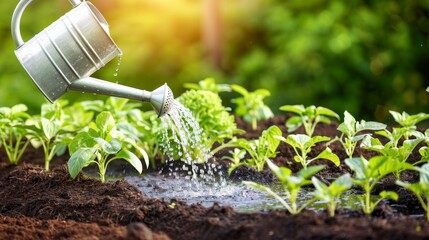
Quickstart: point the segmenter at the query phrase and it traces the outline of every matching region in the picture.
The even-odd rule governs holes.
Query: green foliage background
[[[388,110],[405,111],[410,113],[427,112],[429,101],[429,94],[425,90],[429,83],[429,0],[406,0],[402,1],[384,0],[371,1],[359,0],[234,0],[220,0],[221,38],[221,66],[213,64],[207,51],[202,36],[203,0],[93,0],[94,4],[105,16],[111,27],[110,33],[124,53],[118,77],[112,76],[118,63],[114,60],[94,76],[151,91],[166,81],[178,97],[184,91],[183,82],[196,82],[207,77],[213,77],[220,83],[237,83],[252,91],[258,88],[266,88],[273,94],[265,100],[275,113],[280,113],[277,107],[287,104],[298,104],[324,106],[341,114],[347,110],[356,117],[384,121],[388,116]],[[0,66],[0,105],[7,106],[18,103],[24,103],[37,110],[44,99],[19,64],[13,53],[14,47],[10,34],[10,21],[13,10],[18,1],[3,1],[0,10],[0,47],[1,51]],[[37,0],[30,4],[22,20],[23,39],[28,39],[70,9],[69,3],[65,0]],[[72,100],[102,98],[90,94],[69,93],[64,97]],[[226,97],[235,97],[232,92]]]

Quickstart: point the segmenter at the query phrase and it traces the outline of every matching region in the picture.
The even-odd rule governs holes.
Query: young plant
[[[328,213],[330,217],[334,217],[338,199],[339,199],[342,193],[351,188],[352,184],[350,174],[345,174],[338,178],[334,181],[328,186],[326,185],[317,178],[313,176],[311,180],[315,187],[315,191],[311,194],[313,194],[315,200],[319,200],[327,204]]]
[[[278,136],[277,138],[293,147],[295,153],[294,160],[299,163],[304,167],[302,168],[307,168],[308,164],[318,159],[325,159],[330,161],[339,167],[340,160],[336,154],[332,152],[330,148],[328,147],[325,149],[315,157],[310,159],[308,155],[316,144],[320,142],[325,142],[330,140],[330,138],[326,136],[317,136],[311,137],[307,135],[303,134],[291,134],[286,137]]]
[[[420,122],[429,118],[429,114],[423,113],[422,113],[411,115],[405,112],[400,113],[391,110],[389,112],[397,123],[404,129],[404,138],[407,139],[412,136],[418,136],[416,137],[422,136],[420,132],[416,130],[417,126],[416,125]]]
[[[41,112],[40,116],[34,116],[28,121],[32,126],[29,131],[31,135],[31,143],[33,147],[38,148],[42,146],[43,151],[44,155],[44,162],[45,170],[49,170],[49,164],[56,154],[63,153],[65,149],[60,147],[63,136],[64,131],[62,131],[63,121],[63,106],[68,103],[65,101],[58,101],[53,104],[50,103],[42,104],[41,108]]]
[[[88,131],[81,132],[73,139],[69,146],[71,156],[68,162],[68,166],[69,172],[72,178],[75,178],[83,168],[91,164],[96,164],[98,167],[101,182],[105,182],[105,174],[109,163],[115,160],[122,159],[130,163],[140,174],[142,171],[142,164],[139,158],[132,152],[128,149],[133,148],[141,154],[145,162],[146,166],[148,166],[149,162],[147,154],[143,149],[138,146],[132,138],[125,137],[121,132],[117,130],[115,120],[110,112],[101,112],[97,117],[95,122],[90,122]]]
[[[267,165],[280,181],[283,188],[284,193],[289,201],[289,203],[284,200],[281,196],[268,187],[249,181],[242,181],[246,185],[260,190],[266,192],[277,199],[291,214],[297,214],[314,201],[314,199],[298,207],[297,197],[302,187],[307,185],[311,185],[312,181],[308,179],[325,167],[323,165],[313,166],[304,169],[304,168],[297,172],[296,176],[292,175],[292,171],[285,167],[278,167],[273,163],[269,160],[267,160]]]
[[[425,140],[422,138],[418,138],[414,139],[404,140],[401,146],[397,147],[394,142],[391,141],[383,145],[378,138],[368,137],[363,140],[361,146],[363,148],[377,152],[384,156],[388,156],[397,160],[402,163],[405,163],[416,147],[420,143]],[[399,169],[399,171],[392,172],[398,180],[401,174],[400,173],[403,169]],[[421,163],[420,162],[414,163],[416,164]]]
[[[234,148],[234,150],[230,151],[229,150],[230,156],[224,156],[223,155],[222,160],[226,159],[231,161],[231,164],[228,170],[228,175],[232,175],[230,174],[238,167],[244,164],[245,163],[241,160],[245,158],[246,152],[244,149]]]
[[[327,108],[323,107],[317,107],[313,105],[311,106],[305,107],[302,105],[285,105],[280,107],[280,110],[297,114],[299,116],[292,116],[286,121],[286,125],[288,129],[288,132],[293,132],[303,125],[306,133],[308,136],[312,136],[316,127],[317,123],[324,123],[328,124],[331,122],[330,118],[335,118],[340,120],[339,115],[333,111]]]
[[[405,188],[409,190],[415,194],[425,212],[426,212],[426,218],[428,222],[429,220],[429,164],[427,163],[420,167],[416,167],[415,169],[420,172],[420,177],[419,182],[415,183],[409,183],[400,181],[396,181],[396,184]]]
[[[27,109],[26,105],[20,104],[10,107],[4,107],[0,108],[0,140],[3,147],[11,164],[17,164],[28,146],[30,142],[28,139],[28,125],[25,124],[26,120],[30,118],[30,115],[26,113]]]
[[[354,176],[352,180],[354,184],[362,188],[364,192],[364,195],[361,201],[363,212],[368,215],[372,213],[376,206],[384,199],[388,199],[397,200],[398,196],[396,192],[388,191],[384,191],[380,192],[378,199],[374,201],[371,197],[371,193],[376,184],[384,177],[389,174],[395,172],[399,171],[402,169],[412,169],[412,165],[406,163],[402,163],[397,159],[386,156],[376,156],[367,160],[363,157],[355,158],[349,158],[344,161],[350,169],[354,172]]]
[[[230,92],[231,90],[231,86],[228,84],[217,84],[214,78],[207,78],[198,82],[198,84],[194,83],[185,83],[184,86],[185,88],[197,90],[204,90],[212,92],[218,94],[216,93],[223,92]]]
[[[381,130],[386,128],[386,125],[381,123],[371,121],[367,122],[363,120],[357,122],[353,116],[345,110],[344,115],[344,122],[339,125],[337,129],[343,134],[338,138],[334,139],[334,141],[338,140],[342,145],[346,152],[349,158],[352,158],[356,147],[357,143],[366,137],[371,135],[368,133],[362,133],[362,131],[375,130]]]
[[[279,138],[282,134],[281,129],[274,125],[263,131],[261,135],[258,139],[247,141],[237,141],[238,145],[248,153],[250,157],[246,159],[242,164],[234,164],[230,167],[229,172],[231,172],[240,165],[245,165],[254,168],[258,171],[262,171],[264,167],[265,163],[268,159],[276,156],[277,154],[276,150],[280,142]]]
[[[242,95],[242,96],[231,100],[237,105],[235,112],[237,115],[242,116],[245,122],[250,123],[253,130],[256,130],[257,126],[257,122],[261,120],[266,120],[272,117],[273,113],[271,110],[263,101],[264,97],[270,96],[270,92],[265,89],[258,89],[251,93],[241,86],[233,84],[231,87],[234,91]]]

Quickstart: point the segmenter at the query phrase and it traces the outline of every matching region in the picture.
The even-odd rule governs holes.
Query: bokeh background
[[[93,76],[142,89],[152,90],[166,82],[178,97],[184,90],[183,84],[213,77],[219,83],[239,84],[252,91],[258,88],[267,89],[273,94],[265,100],[275,113],[280,113],[277,107],[287,104],[298,104],[322,106],[332,109],[341,115],[346,109],[356,117],[368,120],[388,121],[388,110],[403,111],[413,114],[420,112],[429,112],[429,93],[425,91],[429,84],[429,0],[404,0],[400,1],[384,0],[221,0],[92,0],[93,4],[102,12],[109,24],[112,37],[123,52],[118,76],[114,76],[118,63],[115,59]],[[17,0],[7,0],[0,3],[0,106],[9,106],[19,103],[26,103],[32,111],[38,111],[40,104],[46,101],[22,68],[14,55],[15,48],[10,35],[10,22]],[[24,39],[29,39],[69,10],[71,6],[67,0],[35,0],[27,9],[21,22],[21,29]],[[68,93],[63,97],[73,101],[105,98],[90,94]],[[224,99],[234,97],[233,93],[228,93]],[[225,105],[232,106],[229,101],[225,99]]]

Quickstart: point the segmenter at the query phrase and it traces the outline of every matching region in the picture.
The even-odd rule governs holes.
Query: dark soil
[[[414,196],[405,190],[395,187],[393,177],[387,177],[377,190],[386,189],[398,189],[400,197],[399,203],[383,202],[376,210],[372,216],[365,216],[359,211],[340,211],[332,219],[324,212],[305,211],[295,216],[291,215],[284,210],[270,211],[250,214],[236,212],[231,207],[215,205],[209,208],[198,205],[190,205],[174,200],[166,202],[161,199],[149,198],[124,180],[105,183],[80,175],[77,180],[71,180],[67,172],[65,158],[53,159],[52,170],[48,172],[42,168],[41,152],[29,148],[22,162],[17,166],[8,165],[5,155],[0,153],[0,239],[224,239],[395,239],[429,239],[429,224],[422,216],[423,210]],[[284,126],[285,117],[281,116],[261,123],[254,132],[238,119],[239,127],[248,131],[245,138],[257,138],[261,131],[274,124],[280,126],[286,136],[287,132]],[[241,166],[231,177],[238,179],[255,179],[272,180],[274,176],[268,171],[256,172]],[[279,156],[273,161],[279,164],[285,165],[296,171],[301,167],[294,162],[292,149],[281,143]],[[343,162],[340,167],[322,161],[314,164],[324,164],[328,166],[318,176],[329,181],[349,171]],[[338,134],[336,124],[318,126],[314,135],[334,136]],[[340,145],[335,143],[329,146],[344,160],[345,154]],[[418,177],[414,172],[406,172],[402,177],[409,181],[415,181]],[[356,156],[362,155],[368,158],[375,154],[357,149]],[[316,154],[325,146],[319,145],[311,154]],[[410,161],[417,160],[418,154],[411,156]],[[215,158],[227,153],[226,149]]]

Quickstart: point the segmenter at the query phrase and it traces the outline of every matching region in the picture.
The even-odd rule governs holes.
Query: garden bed
[[[270,210],[253,213],[239,213],[229,206],[222,206],[215,204],[211,207],[204,207],[199,204],[188,205],[184,202],[176,200],[166,201],[162,199],[150,198],[129,183],[123,180],[112,181],[105,183],[80,175],[75,181],[69,177],[65,158],[53,159],[50,172],[43,170],[43,154],[30,147],[19,165],[15,166],[6,164],[7,158],[1,154],[0,181],[0,239],[230,239],[427,239],[429,235],[429,224],[424,217],[424,212],[416,198],[409,192],[396,186],[393,180],[388,177],[375,190],[394,189],[399,193],[399,201],[382,201],[371,216],[366,216],[359,210],[341,210],[332,218],[324,211],[305,210],[297,215],[291,215],[285,210]],[[238,118],[238,127],[246,130],[245,139],[256,138],[271,125],[278,125],[284,136],[288,135],[284,126],[286,118],[282,116],[258,123],[258,130],[253,131]],[[239,167],[230,178],[245,180],[270,181],[273,177],[270,171],[266,170],[260,173],[244,167]],[[282,142],[278,148],[279,154],[272,162],[287,166],[296,172],[301,166],[292,160],[294,154],[292,148]],[[330,180],[350,171],[342,160],[339,168],[324,160],[315,164],[326,164],[326,168],[316,175],[323,179]],[[338,135],[337,124],[318,124],[314,134],[332,137]],[[341,159],[346,159],[346,154],[338,142],[329,146]],[[415,182],[418,178],[418,174],[406,171],[402,176],[406,180]],[[357,148],[355,154],[369,158],[375,153]],[[216,154],[216,160],[227,153],[226,149]],[[312,152],[313,155],[322,150],[316,147]],[[408,161],[412,161],[418,154],[412,154]],[[302,133],[304,129],[298,129],[297,133]]]

